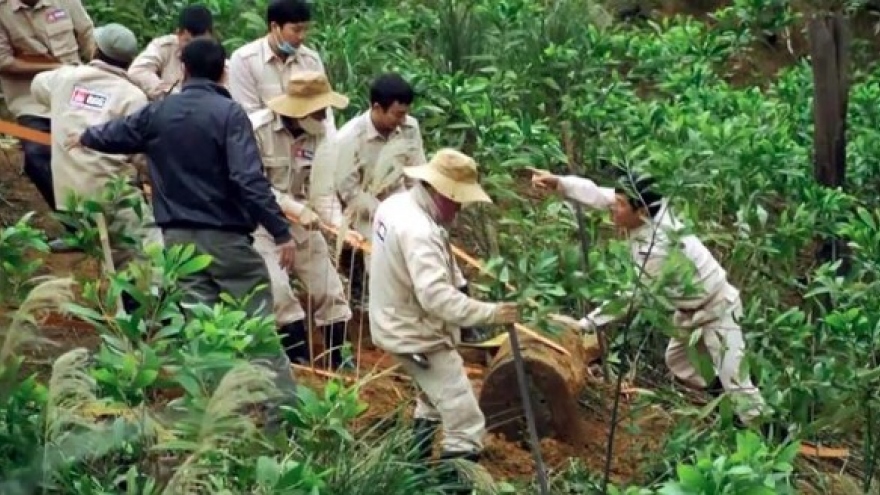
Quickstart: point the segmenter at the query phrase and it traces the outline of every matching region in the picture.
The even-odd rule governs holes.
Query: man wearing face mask
[[[443,427],[442,459],[464,458],[476,462],[483,447],[485,420],[456,348],[460,341],[460,326],[512,324],[517,320],[519,311],[516,303],[489,303],[470,298],[457,289],[457,264],[449,242],[448,228],[463,204],[491,201],[478,182],[477,165],[473,159],[456,150],[440,149],[429,163],[406,168],[403,172],[417,183],[407,191],[396,193],[381,203],[377,209],[373,226],[369,308],[371,335],[375,345],[393,355],[421,390],[414,415],[414,452],[420,462],[430,458],[432,439],[439,426]],[[445,470],[450,479],[459,477],[453,470]],[[472,493],[467,487],[449,493]]]
[[[129,79],[144,91],[151,100],[159,99],[171,93],[179,91],[183,77],[183,70],[180,58],[180,53],[183,47],[194,38],[213,36],[213,19],[212,14],[205,5],[189,5],[181,10],[178,22],[177,32],[156,38],[149,43],[146,49],[137,56],[128,71]]]
[[[293,272],[305,286],[315,308],[315,323],[322,328],[329,369],[336,370],[343,365],[342,351],[347,323],[352,316],[341,280],[332,263],[327,243],[319,230],[313,229],[320,217],[326,221],[340,210],[337,198],[331,194],[320,198],[313,205],[318,214],[307,206],[313,162],[317,148],[324,143],[326,108],[344,109],[348,104],[348,98],[333,91],[324,73],[316,71],[295,72],[289,81],[286,94],[269,100],[267,109],[260,110],[250,115],[261,153],[265,172],[271,183],[277,201],[284,212],[298,218],[300,223],[292,226],[292,234],[297,247],[294,259]],[[309,357],[305,312],[291,287],[289,275],[281,268],[272,236],[261,226],[254,234],[254,245],[269,267],[275,314],[283,344],[291,361],[308,365]]]
[[[323,63],[318,53],[304,45],[311,22],[311,8],[309,3],[304,0],[270,0],[267,9],[266,19],[269,30],[266,36],[251,42],[234,51],[229,61],[227,72],[227,86],[234,100],[238,101],[249,113],[266,108],[268,100],[284,94],[292,74],[298,71],[317,71],[326,73]],[[327,109],[328,118],[323,121],[330,131],[336,131],[332,110]]]

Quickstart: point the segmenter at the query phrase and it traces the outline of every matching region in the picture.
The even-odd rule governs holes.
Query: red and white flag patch
[[[69,102],[71,106],[98,111],[103,109],[109,101],[109,96],[89,89],[78,86],[74,88]]]
[[[60,8],[53,8],[55,9],[48,10],[46,14],[46,19],[47,23],[53,23],[68,18],[68,15],[66,11]]]

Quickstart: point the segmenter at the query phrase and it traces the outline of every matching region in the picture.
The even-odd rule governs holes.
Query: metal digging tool
[[[540,448],[540,444],[531,401],[529,393],[528,380],[526,375],[525,366],[520,347],[517,331],[514,325],[508,325],[508,334],[521,396],[523,410],[527,425],[530,445],[536,468],[538,481],[539,481],[541,495],[549,495],[549,485],[546,469]]]

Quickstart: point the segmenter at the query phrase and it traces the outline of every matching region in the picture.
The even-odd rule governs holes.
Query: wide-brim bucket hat
[[[449,199],[460,204],[482,202],[489,203],[493,202],[479,183],[479,177],[475,160],[467,155],[457,150],[449,148],[445,148],[436,152],[428,163],[421,165],[404,167],[403,172],[407,177],[428,183],[440,194]]]
[[[267,101],[267,107],[281,115],[293,118],[303,118],[322,109],[331,107],[340,110],[346,108],[349,103],[349,98],[333,90],[324,72],[314,71],[300,71],[294,73],[288,83],[286,93]]]

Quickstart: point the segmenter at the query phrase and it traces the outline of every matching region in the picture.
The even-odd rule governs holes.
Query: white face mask
[[[302,119],[298,119],[298,125],[307,133],[311,135],[318,136],[324,135],[326,131],[325,125],[323,121],[317,120],[311,117],[307,117]]]

